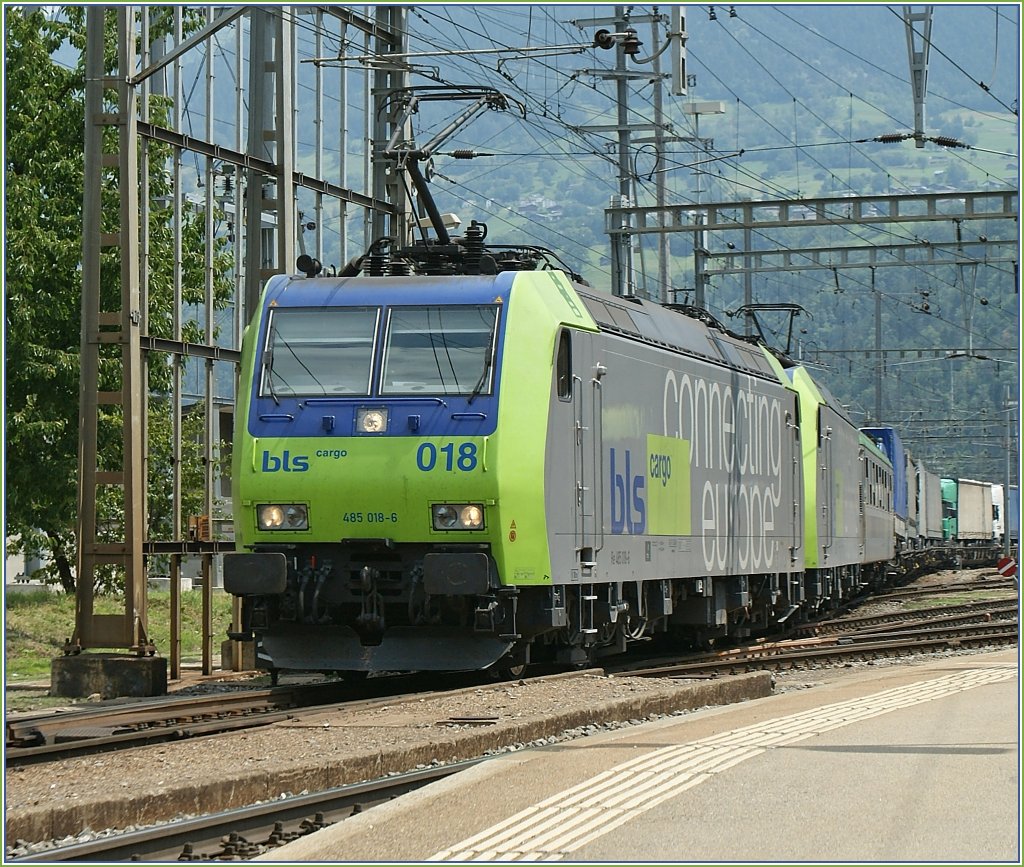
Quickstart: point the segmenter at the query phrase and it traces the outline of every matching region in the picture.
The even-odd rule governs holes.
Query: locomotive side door
[[[832,438],[832,427],[827,424],[828,418],[822,408],[818,409],[818,448],[819,470],[818,488],[819,518],[818,543],[822,558],[822,565],[828,567],[834,535],[834,493]]]
[[[792,504],[791,515],[792,533],[790,563],[803,563],[807,553],[803,550],[805,530],[801,506],[805,498],[804,488],[800,418],[800,402],[798,396],[793,396],[790,409],[786,413],[786,428],[791,431],[792,439],[791,474]]]
[[[597,546],[597,523],[600,512],[600,494],[599,481],[600,455],[597,450],[596,434],[600,425],[600,402],[595,398],[596,389],[592,380],[592,346],[588,334],[564,331],[562,339],[568,343],[568,367],[571,384],[573,459],[575,546],[580,567],[588,572],[592,567]]]

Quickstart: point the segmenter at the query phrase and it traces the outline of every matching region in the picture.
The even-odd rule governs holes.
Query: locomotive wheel
[[[511,656],[506,656],[501,659],[492,666],[489,670],[495,680],[513,680],[523,676],[527,668],[527,664],[517,660]]]

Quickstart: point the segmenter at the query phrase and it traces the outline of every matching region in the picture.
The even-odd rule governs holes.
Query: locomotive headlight
[[[483,511],[481,507],[474,504],[470,504],[465,506],[460,510],[459,521],[461,527],[468,529],[478,529],[482,527],[483,523]]]
[[[356,425],[357,433],[381,433],[386,432],[388,425],[388,410],[385,408],[358,408],[356,418]]]
[[[259,529],[264,530],[305,530],[309,529],[308,514],[308,507],[304,504],[262,504],[257,507],[257,517]]]
[[[432,525],[435,530],[478,530],[484,528],[484,513],[482,504],[435,504],[431,506]]]

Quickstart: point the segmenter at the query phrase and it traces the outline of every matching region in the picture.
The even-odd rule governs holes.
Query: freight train
[[[832,394],[804,367],[719,323],[706,312],[599,292],[542,248],[488,245],[485,225],[473,222],[462,236],[426,239],[404,248],[384,239],[333,277],[307,256],[299,260],[303,274],[273,276],[244,336],[233,467],[237,553],[225,557],[225,589],[242,598],[242,623],[233,638],[254,640],[261,667],[341,672],[490,669],[512,673],[541,660],[576,666],[657,636],[694,646],[783,630],[942,551],[959,550],[965,521],[965,481],[959,481],[959,530],[952,525],[948,485],[907,454],[893,428],[859,429]],[[972,555],[994,556],[996,546],[971,539]]]

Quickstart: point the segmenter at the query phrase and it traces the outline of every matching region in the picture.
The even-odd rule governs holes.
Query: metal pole
[[[324,92],[323,69],[317,64],[314,70],[314,99],[317,107],[315,121],[315,169],[317,177],[323,177],[324,130]],[[319,191],[314,194],[314,221],[316,225],[316,244],[314,257],[323,263],[324,257],[323,243],[324,231],[324,219],[323,196]],[[316,56],[320,57],[323,47],[324,19],[322,10],[317,9],[315,13],[315,46]],[[344,139],[342,137],[338,151],[343,154],[346,149]],[[298,234],[301,239],[305,231],[304,225],[299,225]]]
[[[621,206],[629,207],[633,204],[631,195],[632,189],[632,173],[630,163],[630,136],[628,110],[628,81],[623,73],[617,77],[616,84],[616,101],[617,109],[619,194]],[[632,236],[626,232],[616,235],[616,242],[619,247],[618,262],[619,270],[615,276],[614,295],[632,295],[635,291],[632,257]],[[625,30],[629,22],[626,7],[615,6],[616,31],[621,32]],[[616,72],[626,73],[626,57],[622,43],[616,43]],[[631,220],[628,216],[624,218],[627,226],[631,224]]]
[[[744,303],[748,308],[753,302],[753,275],[749,266],[751,262],[751,249],[753,242],[753,235],[751,227],[748,225],[744,227],[744,245],[746,270],[744,276]],[[752,335],[754,328],[753,313],[748,309],[744,314],[744,332],[746,336]]]
[[[274,15],[274,81],[275,85],[274,114],[276,181],[276,255],[275,272],[280,273],[294,272],[296,259],[297,227],[296,189],[293,180],[295,165],[294,119],[296,102],[294,88],[294,55],[295,19],[293,15],[278,14]]]
[[[182,356],[176,352],[172,358],[172,380],[171,411],[172,439],[171,445],[172,465],[172,524],[171,539],[178,540],[182,535]],[[182,340],[183,241],[182,150],[175,146],[173,158],[173,242],[174,246],[172,315],[173,319],[173,340]],[[181,556],[175,553],[171,557],[170,644],[169,675],[172,680],[181,679]],[[179,132],[182,128],[183,96],[181,65],[176,61],[173,68],[174,108],[174,129]],[[183,38],[182,7],[174,7],[174,46],[180,45]]]
[[[664,89],[661,74],[661,56],[657,50],[659,38],[658,15],[652,15],[651,26],[653,59],[655,128],[654,135],[658,170],[664,168],[665,146],[663,102]],[[658,235],[658,292],[656,300],[662,304],[669,300],[669,239],[667,234],[663,232]],[[659,209],[659,227],[665,228],[666,176],[667,172],[660,170],[656,172],[656,202]]]
[[[234,211],[231,218],[234,279],[233,301],[234,307],[234,333],[233,348],[240,348],[242,333],[247,323],[245,305],[245,275],[242,225],[244,214],[244,173],[240,166],[235,166],[233,177],[234,188],[233,203]],[[235,147],[241,153],[243,149],[243,132],[246,115],[243,85],[243,37],[244,29],[239,22],[235,29]],[[234,392],[237,397],[237,381],[239,372],[236,368],[235,387]]]
[[[208,156],[204,165],[205,202],[204,219],[205,228],[204,289],[204,339],[207,346],[214,346],[214,304],[213,275],[215,189],[217,178],[213,158]],[[203,439],[204,489],[204,511],[208,526],[212,525],[213,516],[214,454],[215,423],[214,388],[214,361],[208,357],[204,366],[204,416]],[[207,626],[212,623],[212,554],[203,553],[203,627],[202,674],[209,675],[213,671],[212,629]],[[213,141],[213,122],[215,111],[214,86],[214,43],[209,39],[206,44],[206,128],[205,133],[207,141]],[[212,21],[215,13],[211,6],[207,11],[208,21]]]
[[[371,85],[371,73],[367,70],[363,76],[363,193],[369,197],[374,196],[375,184],[373,173],[373,115],[375,103]],[[363,248],[367,249],[374,240],[375,214],[371,209],[363,209],[364,231]],[[364,34],[363,41],[364,54],[370,54],[371,42],[371,35],[368,29]],[[366,7],[364,13],[367,20],[371,20],[372,7]],[[376,77],[379,73],[375,70],[372,75]]]
[[[169,678],[174,681],[181,678],[181,562],[181,554],[171,554],[169,571],[170,585],[170,614],[169,643],[170,667]]]
[[[98,447],[98,414],[99,350],[96,341],[99,330],[101,238],[99,228],[102,224],[102,128],[91,120],[103,110],[104,42],[105,16],[103,6],[91,6],[87,8],[86,54],[83,202],[83,244],[79,404],[80,418],[78,517],[78,551],[76,597],[76,626],[72,644],[86,645],[94,609],[91,565],[85,547],[95,541],[97,527],[96,512],[96,462]]]
[[[903,11],[914,106],[915,122],[914,136],[916,148],[925,147],[925,107],[926,103],[929,54],[931,45],[932,6],[925,6],[922,11],[914,12],[911,6],[905,4]],[[919,34],[914,27],[919,23],[924,26]]]
[[[706,286],[710,279],[706,272],[706,262],[709,252],[707,245],[707,230],[699,229],[694,232],[694,272],[695,286],[694,305],[699,309],[706,309]],[[695,223],[702,226],[705,217],[704,212],[699,209],[701,198],[701,171],[699,164],[701,141],[699,135],[699,112],[693,111],[694,123],[695,164],[693,169],[695,185],[695,202],[698,206]],[[751,334],[750,313],[744,316],[746,333]],[[745,303],[750,304],[749,287],[745,284]],[[749,254],[750,241],[749,236],[745,236],[746,240],[745,247]]]
[[[343,145],[339,150],[339,183],[343,188],[348,186],[348,173],[347,150],[346,144],[348,140],[348,70],[344,66],[339,70],[340,136],[339,140]],[[339,266],[343,267],[349,261],[347,228],[348,216],[347,202],[342,201],[338,204],[340,208],[339,219],[339,241],[340,257]],[[347,23],[342,22],[340,30],[339,42],[343,45],[347,37],[348,29]]]
[[[273,158],[264,134],[273,127],[273,102],[269,90],[266,60],[274,55],[268,9],[254,6],[250,10],[249,83],[249,115],[248,154],[269,160]],[[263,282],[263,270],[266,259],[263,240],[263,194],[265,177],[255,170],[248,170],[247,176],[245,220],[238,219],[238,228],[245,227],[246,267],[244,321],[249,322],[258,308]]]
[[[212,673],[212,589],[213,578],[212,559],[213,555],[209,553],[202,553],[201,558],[202,592],[202,612],[201,621],[202,643],[202,674],[207,675]]]
[[[105,64],[105,6],[87,10],[83,212],[82,313],[79,419],[80,423],[78,549],[75,632],[66,650],[75,653],[86,647],[126,647],[139,654],[154,651],[147,637],[146,580],[143,550],[145,536],[144,409],[146,390],[143,375],[141,336],[143,296],[140,285],[139,232],[139,152],[137,92],[128,79],[135,64],[134,7],[116,7],[117,74],[107,78]],[[124,610],[122,615],[94,615],[93,586],[97,566],[113,565],[124,573]],[[121,469],[99,469],[98,434],[100,413],[103,406],[121,406]],[[118,487],[122,493],[123,539],[116,541],[98,538],[97,504],[100,487]],[[120,258],[120,310],[101,309],[100,250],[104,246],[118,249]],[[117,166],[118,226],[115,232],[102,232],[103,171],[107,159]],[[100,391],[99,369],[103,345],[120,346],[121,382],[117,391]],[[103,146],[104,128],[117,129],[117,153],[104,157]],[[118,94],[116,113],[104,112],[104,91],[107,86]]]
[[[387,213],[373,211],[372,220],[374,239],[389,235],[403,245],[409,242],[408,231],[413,222],[407,216],[411,209],[411,203],[407,203],[399,173],[391,170],[390,162],[381,156],[383,145],[390,141],[396,129],[400,107],[392,100],[386,112],[382,110],[389,91],[408,86],[408,73],[401,71],[376,70],[373,75],[374,115],[368,121],[373,131],[372,149],[373,153],[373,196],[394,205],[389,227]],[[375,22],[380,30],[389,33],[389,39],[379,35],[376,40],[377,53],[388,53],[389,45],[392,53],[403,53],[407,47],[406,10],[396,6],[382,6],[375,9]],[[411,141],[411,124],[400,138]]]
[[[694,233],[693,247],[694,251],[694,306],[699,309],[706,309],[705,287],[707,280],[705,272],[708,251],[705,247],[705,237],[707,232],[699,227]],[[702,212],[698,211],[694,222],[699,226],[704,223],[704,216]]]
[[[881,424],[882,420],[882,355],[881,351],[882,341],[881,318],[881,295],[875,285],[875,270],[873,266],[870,270],[871,284],[871,289],[874,296],[875,314],[875,424]]]
[[[233,230],[231,234],[233,257],[233,348],[240,349],[242,333],[246,324],[244,318],[244,259],[242,247],[242,221],[244,204],[243,193],[243,173],[239,166],[234,166],[232,176],[234,186],[232,200],[234,208],[232,219]],[[243,28],[240,24],[235,27],[235,147],[241,153],[243,146],[242,138],[245,119],[243,91]],[[240,671],[243,667],[242,644],[238,641],[231,641],[231,670]],[[241,632],[241,597],[232,597],[232,632]],[[232,385],[232,396],[236,408],[239,390],[240,364],[234,370]],[[233,410],[232,418],[233,424],[244,423]],[[229,495],[235,496],[232,488]]]
[[[139,231],[140,275],[139,332],[144,335],[150,334],[148,318],[149,306],[148,298],[151,267],[150,234],[150,142],[144,139],[139,142]],[[149,352],[143,352],[140,359],[140,387],[142,392],[140,402],[141,428],[141,478],[144,486],[141,499],[143,535],[139,544],[150,536],[148,499],[149,471]],[[147,67],[151,53],[162,54],[163,44],[162,36],[152,47],[150,43],[150,10],[144,6],[140,8],[141,28],[141,63],[143,68]],[[150,119],[149,111],[151,83],[154,91],[159,91],[163,76],[159,75],[144,80],[139,86],[139,107],[141,120],[147,123]]]
[[[1010,490],[1013,478],[1012,473],[1013,442],[1012,438],[1013,430],[1013,404],[1010,398],[1012,393],[1008,383],[1005,387],[1006,433],[1006,457],[1004,494],[1002,510],[1003,538],[1003,552],[1005,556],[1011,556],[1011,527],[1009,521],[1009,510]]]
[[[139,261],[139,186],[137,93],[128,80],[135,61],[134,7],[119,7],[117,11],[118,31],[118,110],[120,117],[118,128],[120,215],[119,235],[121,266],[122,408],[123,476],[126,551],[124,556],[125,590],[124,622],[131,637],[131,649],[142,654],[147,646],[147,585],[144,560],[146,482],[143,472],[145,447],[143,419],[146,389],[143,373],[141,342],[142,309],[145,299],[141,291]]]

